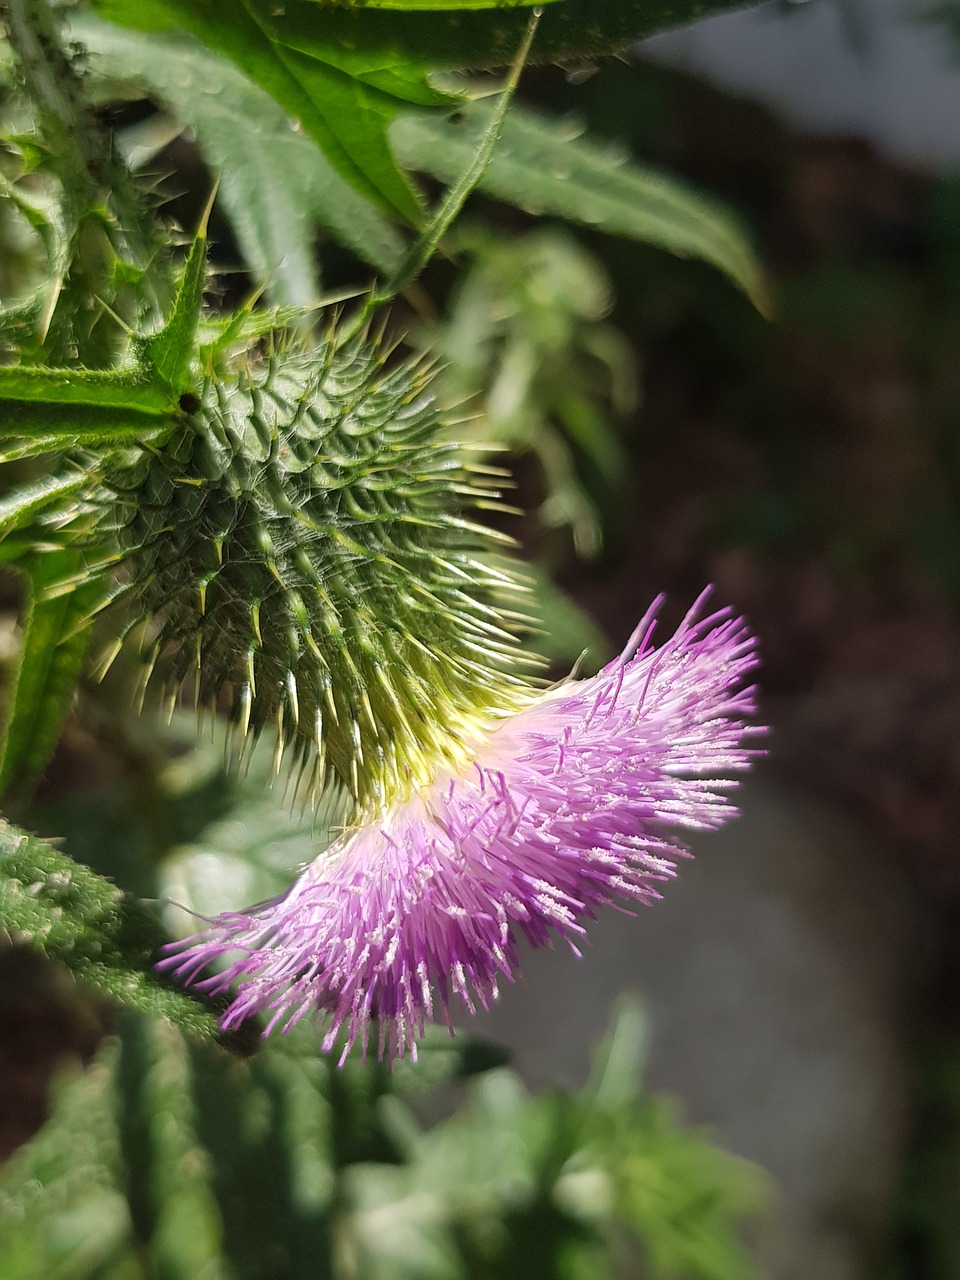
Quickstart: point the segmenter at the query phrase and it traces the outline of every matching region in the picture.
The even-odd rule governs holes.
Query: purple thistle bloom
[[[668,832],[670,828],[714,828],[734,813],[724,794],[756,753],[743,740],[760,730],[743,722],[754,710],[754,687],[742,688],[743,677],[756,666],[755,642],[743,622],[725,610],[699,618],[705,592],[672,637],[657,650],[650,645],[659,599],[647,613],[623,654],[590,679],[565,681],[491,728],[459,772],[446,771],[374,820],[344,833],[304,871],[286,895],[249,912],[223,914],[206,932],[172,945],[164,963],[192,982],[210,963],[232,956],[224,970],[196,983],[212,993],[240,984],[222,1024],[231,1028],[249,1015],[271,1013],[269,1027],[293,1024],[312,1008],[326,1014],[325,1050],[344,1032],[348,1049],[359,1037],[366,1052],[372,1022],[379,1022],[377,1057],[403,1056],[437,1012],[449,1023],[453,995],[471,1012],[496,1000],[499,975],[513,979],[519,934],[538,947],[560,934],[573,946],[600,905],[621,899],[651,902],[687,851]]]

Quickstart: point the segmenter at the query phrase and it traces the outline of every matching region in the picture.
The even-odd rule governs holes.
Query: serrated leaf
[[[105,371],[80,368],[55,368],[13,365],[0,367],[0,411],[6,447],[0,446],[0,460],[9,461],[78,447],[128,443],[154,434],[172,422],[177,398],[166,385],[139,365]],[[0,515],[0,530],[5,522]]]
[[[52,599],[45,595],[49,587],[81,571],[83,562],[77,551],[49,551],[25,563],[31,596],[24,625],[21,652],[3,731],[2,762],[0,766],[0,796],[29,787],[45,766],[55,746],[71,703],[87,649],[89,626],[82,625],[101,594],[98,582],[86,583]]]
[[[407,66],[402,59],[388,59],[383,69],[386,80],[379,83],[342,69],[342,51],[337,41],[320,43],[307,55],[277,38],[272,22],[271,5],[252,0],[213,0],[201,7],[188,0],[136,0],[102,0],[93,7],[105,17],[139,29],[171,31],[180,27],[228,58],[296,120],[320,148],[331,165],[365,197],[408,222],[418,224],[422,212],[409,181],[394,161],[387,139],[387,127],[405,101],[450,101],[429,86],[418,62]],[[381,83],[391,83],[393,87],[385,91]]]
[[[319,297],[313,242],[314,225],[320,224],[365,261],[387,274],[399,264],[403,242],[388,220],[329,164],[321,151],[303,133],[291,127],[291,120],[275,101],[226,60],[189,37],[163,36],[150,41],[85,14],[76,14],[70,27],[95,55],[95,67],[111,77],[132,78],[191,127],[208,162],[220,172],[218,197],[234,229],[245,259],[274,302],[311,307]],[[175,86],[166,70],[177,65]]]
[[[38,457],[76,447],[92,447],[130,443],[147,439],[166,427],[155,419],[137,419],[126,412],[88,406],[8,405],[4,406],[4,425],[13,437],[9,444],[0,445],[0,462],[8,462],[30,457]]]
[[[59,1082],[53,1117],[32,1141],[18,1151],[0,1174],[0,1274],[7,1280],[85,1280],[114,1274],[104,1269],[130,1242],[130,1224],[126,1201],[118,1184],[116,1128],[113,1115],[112,1052],[108,1051],[86,1070]]]
[[[401,108],[401,102],[393,94],[384,92],[316,57],[275,43],[276,57],[306,96],[312,108],[302,123],[330,160],[362,193],[365,189],[380,205],[395,212],[407,222],[417,226],[421,220],[421,208],[407,177],[396,163],[389,145],[387,129]]]
[[[13,941],[34,945],[51,959],[59,962],[96,993],[136,1010],[163,1017],[200,1039],[211,1041],[218,1036],[215,1018],[205,1006],[160,982],[152,968],[153,959],[164,938],[156,917],[145,906],[123,894],[112,883],[63,854],[48,843],[0,819],[0,926]]]
[[[300,1276],[323,1280],[338,1274],[333,1264],[335,1221],[332,1203],[336,1183],[330,1161],[331,1105],[325,1094],[330,1075],[328,1064],[317,1060],[309,1035],[304,1037],[311,1050],[263,1054],[246,1062],[228,1061],[201,1046],[191,1046],[192,1092],[197,1137],[213,1175],[209,1181],[222,1220],[224,1260],[237,1280],[256,1280],[267,1275]]]
[[[171,313],[161,329],[142,342],[143,354],[157,377],[169,390],[171,401],[175,400],[189,388],[190,367],[194,357],[194,342],[202,308],[207,259],[206,250],[206,233],[204,225],[198,232],[191,246],[176,295]]]
[[[762,271],[747,239],[732,214],[718,202],[666,176],[630,162],[621,155],[584,140],[577,130],[515,107],[506,120],[501,140],[479,185],[483,190],[533,213],[557,215],[591,227],[650,243],[680,256],[697,257],[721,269],[763,310],[768,303]],[[478,102],[467,105],[454,120],[419,114],[400,117],[390,131],[399,157],[407,164],[447,181],[455,180],[473,154],[492,111],[488,103]]]
[[[52,306],[68,272],[72,234],[66,209],[54,199],[45,199],[32,192],[26,192],[0,175],[0,198],[9,199],[37,234],[46,258],[46,269],[39,280],[26,295],[0,309],[0,336],[7,337],[14,343],[21,330],[26,329],[32,336],[42,315]],[[17,144],[23,158],[24,172],[28,174],[38,161],[28,156],[31,145],[28,139],[18,139]]]
[[[221,1223],[211,1191],[209,1162],[197,1138],[190,1094],[191,1068],[187,1047],[175,1028],[128,1015],[121,1020],[115,1078],[118,1110],[118,1135],[124,1187],[138,1248],[151,1257],[157,1274],[168,1280],[192,1280],[201,1275],[213,1280],[227,1280],[221,1253]]]
[[[454,10],[461,11],[499,9],[555,3],[559,0],[363,0],[365,7],[372,9],[406,11],[431,11]],[[306,0],[311,6],[320,9],[341,7],[343,0]]]

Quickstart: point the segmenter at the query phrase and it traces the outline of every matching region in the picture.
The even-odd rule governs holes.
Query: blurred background
[[[722,196],[749,224],[771,277],[769,319],[708,268],[621,240],[551,226],[478,198],[455,233],[455,257],[429,269],[410,339],[441,353],[450,404],[484,402],[485,415],[466,428],[510,443],[524,518],[510,523],[534,569],[547,624],[543,645],[561,675],[582,655],[587,671],[619,650],[654,594],[666,591],[668,631],[707,582],[759,632],[769,756],[741,788],[741,821],[694,842],[694,856],[654,910],[599,919],[581,960],[562,949],[528,956],[523,979],[466,1029],[508,1050],[514,1075],[489,1043],[426,1074],[443,1088],[426,1102],[409,1079],[324,1074],[321,1090],[343,1121],[339,1156],[361,1182],[316,1194],[358,1196],[365,1224],[348,1251],[307,1230],[281,1254],[234,1249],[226,1275],[278,1277],[329,1273],[290,1261],[331,1250],[336,1276],[673,1276],[823,1280],[955,1280],[960,1277],[960,3],[905,4],[900,0],[811,0],[766,4],[651,40],[617,64],[528,71],[522,96],[575,119],[646,161]],[[35,825],[67,837],[67,850],[132,887],[212,910],[276,893],[313,838],[271,813],[247,813],[212,759],[177,747],[154,769],[157,747],[111,717],[109,694],[90,689],[37,802]],[[11,1154],[48,1113],[47,1083],[66,1058],[90,1059],[111,1019],[16,947],[0,955],[12,978],[0,987],[0,1153]],[[500,1205],[483,1228],[455,1261],[435,1241],[441,1183],[457,1179]],[[189,227],[209,185],[196,149],[182,136],[161,153],[175,215]],[[640,1238],[583,1261],[567,1241],[615,1217]],[[68,1275],[168,1275],[169,1269],[112,1270],[109,1235]],[[19,1251],[0,1252],[2,1280],[43,1274],[21,1228]],[[226,290],[245,292],[227,225],[215,230]],[[13,1163],[12,1203],[29,1228],[32,1167]],[[179,1078],[159,1048],[127,1033],[125,1062],[168,1062],[167,1088]],[[608,1186],[573,1158],[593,1144],[621,1171]],[[357,264],[324,246],[328,287],[357,280]],[[144,805],[163,812],[163,874],[159,882]],[[748,1164],[718,1164],[681,1119]],[[376,1254],[384,1227],[411,1232],[397,1257]],[[496,1170],[464,1171],[465,1150],[485,1150]],[[405,1138],[396,1095],[428,1136]],[[482,1081],[464,1113],[458,1081],[477,1073]],[[209,1138],[192,1137],[201,1164],[219,1159]],[[260,1106],[281,1088],[260,1065]],[[402,1186],[382,1171],[404,1163],[415,1171]],[[92,1102],[73,1099],[75,1132]],[[626,1164],[609,1154],[628,1133]],[[632,1120],[603,1123],[629,1102]]]
[[[726,197],[751,223],[774,281],[772,323],[698,268],[600,237],[579,241],[602,262],[617,299],[610,319],[635,347],[643,393],[620,438],[631,467],[617,504],[601,503],[604,549],[593,562],[561,557],[558,577],[617,648],[645,600],[662,588],[678,611],[706,580],[748,617],[761,635],[765,713],[773,727],[767,763],[742,788],[742,822],[702,842],[661,905],[638,921],[601,920],[587,961],[531,957],[525,990],[507,992],[489,1025],[516,1046],[525,1069],[538,1079],[584,1072],[583,1025],[597,1035],[607,997],[628,982],[648,1001],[652,1083],[681,1095],[690,1116],[716,1124],[725,1144],[772,1170],[780,1183],[780,1241],[766,1241],[765,1274],[829,1277],[960,1275],[960,752],[960,444],[957,250],[960,224],[960,7],[816,0],[762,6],[652,39],[628,66],[541,74],[533,89],[541,101],[575,111],[598,132]]]

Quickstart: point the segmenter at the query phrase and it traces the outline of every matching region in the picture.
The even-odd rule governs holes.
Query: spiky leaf
[[[736,219],[720,203],[663,174],[637,166],[624,155],[581,138],[581,130],[515,107],[505,121],[503,136],[479,185],[487,192],[532,212],[556,215],[598,229],[650,243],[679,255],[699,258],[721,269],[763,310],[767,306],[766,285],[757,258]],[[395,123],[391,135],[401,160],[447,181],[457,176],[473,154],[490,117],[490,104],[481,101],[466,105],[456,118],[406,114]]]
[[[364,5],[318,5],[299,1],[281,6],[270,0],[247,0],[280,43],[308,49],[315,43],[327,50],[337,50],[356,64],[392,67],[409,60],[415,64],[447,69],[508,66],[522,40],[530,9],[506,4],[478,11],[391,11]],[[615,53],[631,42],[655,32],[743,6],[745,0],[563,0],[546,8],[534,53],[534,61],[600,57]],[[107,18],[143,30],[168,30],[175,22],[171,0],[94,0],[94,7]]]
[[[342,42],[318,40],[307,53],[278,38],[271,24],[271,8],[251,0],[212,0],[201,7],[188,0],[148,0],[140,6],[107,3],[95,6],[103,16],[134,27],[161,31],[184,30],[228,58],[302,126],[340,175],[375,204],[416,225],[422,215],[415,192],[393,158],[387,140],[387,127],[403,104],[437,105],[451,100],[428,83],[420,60],[379,59],[374,69],[363,69]]]
[[[206,214],[203,223],[191,245],[171,312],[158,332],[141,341],[143,367],[150,370],[153,383],[162,387],[169,393],[164,409],[169,410],[189,388],[191,366],[194,359],[196,333],[202,309],[207,260],[206,247]]]

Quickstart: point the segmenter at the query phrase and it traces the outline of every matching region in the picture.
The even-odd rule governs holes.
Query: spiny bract
[[[431,370],[417,360],[398,361],[366,335],[340,341],[334,328],[309,350],[294,339],[246,342],[209,364],[199,394],[182,398],[180,420],[162,445],[145,445],[123,463],[101,469],[99,534],[110,523],[120,582],[113,599],[127,602],[126,633],[148,620],[149,661],[171,694],[192,681],[198,702],[227,712],[242,738],[276,722],[282,744],[316,793],[332,776],[346,786],[361,809],[375,809],[432,776],[439,762],[463,752],[472,728],[517,709],[532,697],[509,606],[519,584],[509,557],[494,551],[495,534],[463,515],[464,506],[495,506],[497,469],[466,459],[450,438],[430,393]]]

